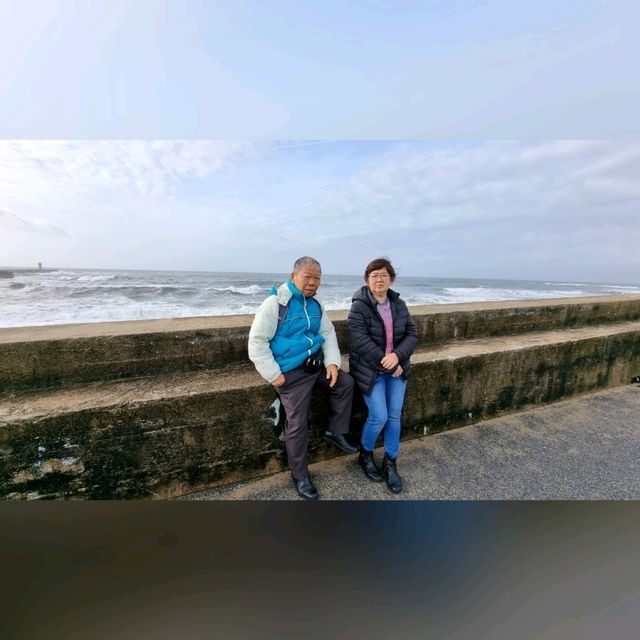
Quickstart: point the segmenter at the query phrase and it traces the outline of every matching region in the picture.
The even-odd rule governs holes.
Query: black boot
[[[375,482],[382,482],[383,478],[376,464],[372,451],[368,451],[361,446],[358,461],[367,478]]]
[[[382,473],[390,490],[394,493],[400,493],[403,488],[402,480],[397,471],[396,460],[389,458],[387,454],[385,454],[382,465]]]

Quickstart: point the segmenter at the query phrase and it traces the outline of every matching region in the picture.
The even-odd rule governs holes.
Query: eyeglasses
[[[389,274],[387,273],[383,273],[381,274],[371,274],[370,273],[369,278],[373,280],[386,280],[390,278]]]

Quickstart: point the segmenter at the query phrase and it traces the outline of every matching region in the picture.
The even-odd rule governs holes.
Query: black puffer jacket
[[[377,302],[366,284],[354,294],[348,318],[348,327],[350,339],[349,368],[352,375],[363,393],[367,394],[371,393],[377,372],[382,368],[380,362],[385,355],[386,337],[384,323],[377,310]],[[389,288],[387,295],[390,302],[393,324],[393,350],[399,358],[399,363],[403,370],[402,377],[406,379],[410,372],[411,367],[409,359],[418,342],[416,327],[405,303],[399,297],[398,293]]]

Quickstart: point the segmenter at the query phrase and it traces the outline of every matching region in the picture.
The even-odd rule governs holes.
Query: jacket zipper
[[[308,327],[308,329],[306,330],[310,331],[310,318],[307,311],[307,302],[306,297],[303,296],[303,307],[307,321]],[[305,336],[309,341],[311,344],[312,347],[313,345],[313,340],[311,340],[306,334]],[[310,348],[306,351],[308,351],[308,356],[311,356],[311,350]]]

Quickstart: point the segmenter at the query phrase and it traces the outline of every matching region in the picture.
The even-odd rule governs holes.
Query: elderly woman
[[[372,481],[380,482],[384,479],[392,493],[400,493],[404,485],[396,467],[401,427],[401,415],[406,387],[406,380],[410,371],[410,357],[418,342],[416,327],[406,305],[390,287],[396,276],[394,268],[387,258],[378,258],[369,263],[364,274],[365,285],[354,294],[348,320],[350,340],[350,372],[363,393],[368,410],[368,416],[362,432],[359,462],[366,476]],[[377,439],[382,431],[384,439],[384,457],[381,470],[377,467],[373,454]]]

